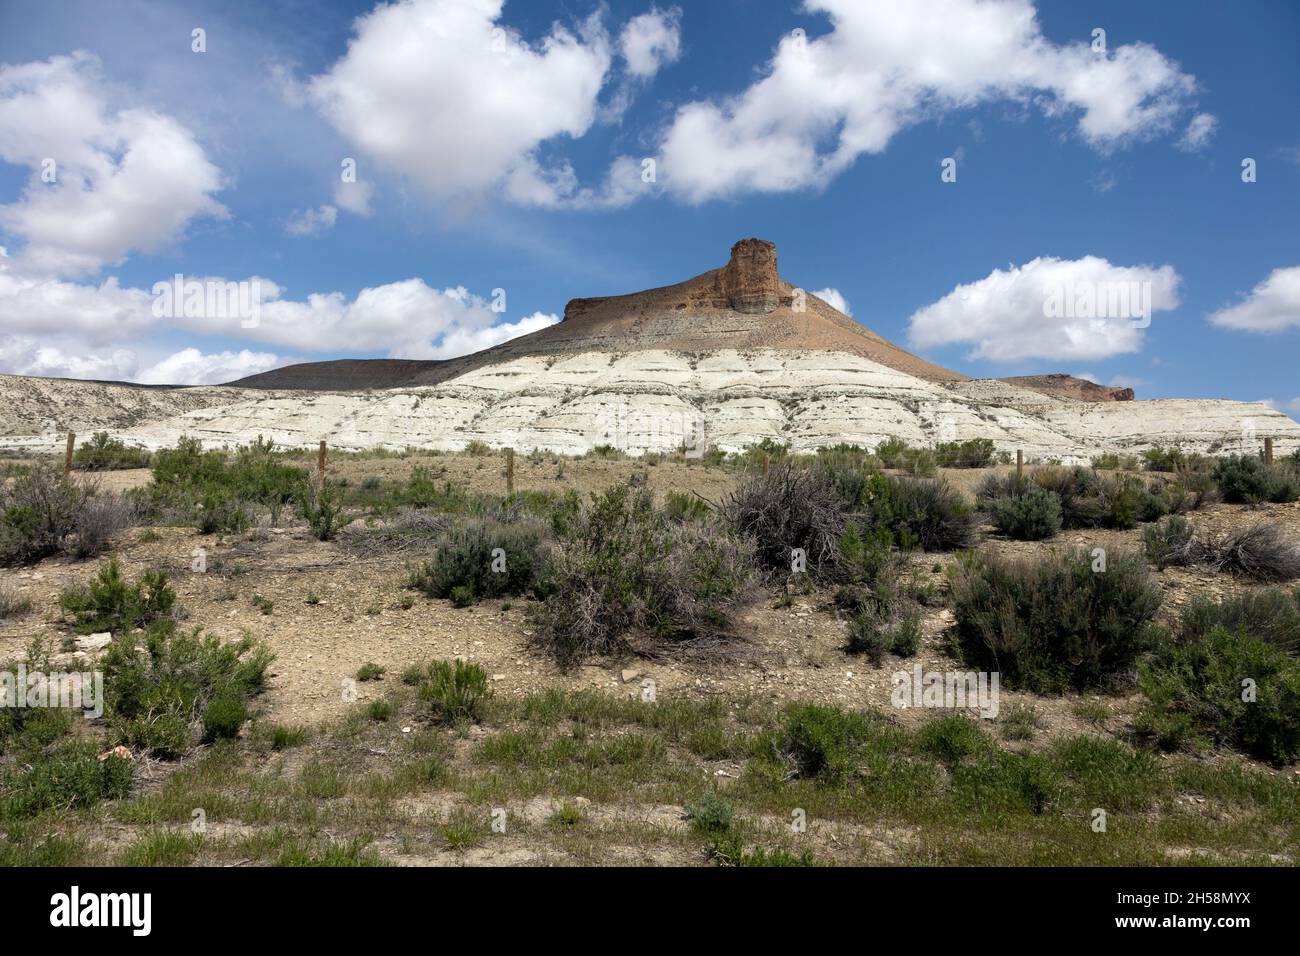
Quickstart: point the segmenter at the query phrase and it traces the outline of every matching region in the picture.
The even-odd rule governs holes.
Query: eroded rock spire
[[[782,286],[777,267],[776,247],[774,243],[756,238],[741,239],[733,245],[730,260],[721,272],[720,278],[723,294],[732,310],[748,314],[763,314],[772,312],[780,303]]]

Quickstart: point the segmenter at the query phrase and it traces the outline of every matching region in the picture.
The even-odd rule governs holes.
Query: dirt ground
[[[597,661],[565,673],[531,647],[526,600],[490,601],[463,610],[405,589],[406,560],[395,556],[355,557],[336,543],[319,543],[300,528],[264,528],[235,537],[204,536],[185,528],[131,529],[118,550],[124,570],[133,576],[150,566],[168,571],[190,625],[228,640],[247,632],[267,642],[276,655],[270,689],[263,703],[272,719],[304,725],[340,717],[350,706],[342,687],[364,662],[386,667],[385,679],[355,685],[361,702],[384,694],[408,663],[461,656],[486,668],[499,695],[522,696],[552,686],[596,689],[609,694],[637,696],[651,680],[659,697],[758,697],[778,701],[797,699],[888,708],[892,673],[919,663],[927,670],[954,668],[944,637],[953,613],[939,606],[925,609],[923,646],[916,660],[889,660],[880,669],[844,650],[846,622],[837,614],[827,591],[799,595],[786,607],[771,593],[761,593],[740,620],[740,643],[728,660],[708,663],[636,658]],[[718,502],[735,480],[732,471],[668,462],[647,466],[624,460],[530,460],[516,460],[516,485],[520,490],[574,488],[586,494],[623,480],[634,470],[644,471],[655,493],[686,489]],[[17,657],[34,636],[51,641],[56,649],[69,633],[57,607],[60,589],[90,579],[100,563],[53,559],[29,569],[0,571],[34,605],[30,613],[0,622],[0,659]],[[330,475],[357,481],[368,475],[402,479],[417,463],[433,469],[435,474],[479,491],[504,493],[505,481],[498,457],[433,456],[398,459],[343,459],[330,463]],[[1249,585],[1227,576],[1196,569],[1171,569],[1155,574],[1165,599],[1161,616],[1171,620],[1196,594],[1220,595]],[[982,546],[1022,556],[1068,547],[1139,549],[1141,530],[1064,532],[1048,543],[986,540]],[[1256,507],[1218,505],[1189,516],[1193,526],[1219,532],[1267,517],[1300,538],[1300,504]],[[1041,699],[1002,690],[1002,708],[1032,699],[1045,723],[1044,738],[1090,730],[1073,713],[1077,697]],[[917,556],[918,572],[941,587],[950,555]],[[114,471],[99,478],[105,487],[120,490],[147,482],[148,471]],[[945,476],[969,492],[983,472],[950,471]],[[1136,705],[1136,700],[1106,698],[1118,724]],[[200,547],[207,553],[207,573],[191,572],[191,555]]]

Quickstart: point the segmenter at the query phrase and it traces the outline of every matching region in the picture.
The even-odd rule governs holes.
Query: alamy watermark
[[[1126,319],[1132,328],[1146,328],[1150,325],[1152,310],[1152,282],[1137,280],[1114,280],[1080,281],[1067,279],[1045,283],[1043,291],[1043,315],[1050,319]]]
[[[103,671],[73,672],[47,672],[36,670],[29,671],[24,663],[19,663],[16,672],[0,671],[0,708],[55,708],[81,710],[87,719],[102,717],[104,708]]]
[[[681,452],[688,458],[701,459],[707,451],[707,443],[704,413],[693,407],[666,409],[631,408],[621,402],[615,402],[601,408],[593,417],[597,444],[612,446],[628,453],[662,453]]]
[[[260,325],[262,297],[261,280],[225,281],[214,279],[186,279],[183,274],[177,272],[170,281],[161,281],[154,284],[152,290],[153,297],[152,314],[157,318],[239,319],[241,329],[255,328]]]
[[[924,671],[921,663],[916,663],[911,671],[898,671],[891,677],[891,704],[897,708],[919,707],[941,709],[977,709],[982,718],[995,719],[999,713],[1000,672],[954,672]]]

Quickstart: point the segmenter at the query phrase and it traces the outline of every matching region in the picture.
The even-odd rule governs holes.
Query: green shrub
[[[972,439],[967,441],[940,443],[935,446],[935,456],[939,466],[950,468],[985,468],[993,463],[995,455],[994,441],[987,439]]]
[[[1149,524],[1143,531],[1144,548],[1148,559],[1161,570],[1170,566],[1181,566],[1192,563],[1193,557],[1189,547],[1193,540],[1193,532],[1186,519],[1178,515],[1173,515],[1156,524]]]
[[[1035,485],[1029,477],[1020,476],[1013,472],[1002,474],[992,472],[982,477],[975,489],[976,505],[982,510],[987,511],[993,502],[1003,498],[1020,496]]]
[[[1275,646],[1294,657],[1300,655],[1300,588],[1289,591],[1278,587],[1227,596],[1220,603],[1198,594],[1183,612],[1181,623],[1182,635],[1189,640],[1201,640],[1218,626],[1233,632],[1242,631]]]
[[[840,500],[842,511],[855,512],[863,510],[867,480],[873,475],[880,473],[880,462],[871,454],[856,446],[840,445],[828,448],[819,448],[811,467],[829,478]]]
[[[878,590],[866,599],[865,606],[849,621],[847,647],[848,652],[866,654],[877,667],[881,664],[885,651],[901,657],[912,657],[919,649],[921,637],[920,615],[914,606],[908,605],[895,595]]]
[[[268,648],[246,634],[241,640],[224,644],[214,636],[203,636],[199,628],[188,634],[178,632],[172,621],[157,621],[142,636],[126,632],[110,644],[103,657],[106,714],[112,733],[125,744],[143,747],[163,759],[179,756],[193,745],[193,725],[202,718],[205,724],[209,703],[220,697],[245,703],[264,689],[267,669],[273,657]],[[222,704],[213,713],[214,728],[225,726],[234,710]]]
[[[168,584],[165,573],[155,570],[145,571],[134,585],[123,578],[117,560],[113,558],[103,566],[87,586],[72,586],[61,592],[60,603],[62,609],[73,617],[75,629],[84,634],[107,631],[117,634],[136,628],[143,628],[156,621],[171,617],[175,612],[176,595]]]
[[[954,765],[969,757],[992,749],[992,741],[977,720],[961,714],[951,714],[931,719],[915,733],[915,745],[920,752],[933,757],[949,765]]]
[[[594,497],[568,522],[555,548],[552,587],[557,598],[533,609],[535,640],[567,667],[591,655],[623,649],[631,635],[655,642],[657,649],[691,649],[730,637],[733,615],[744,599],[750,585],[753,550],[716,521],[673,522],[655,510],[649,489],[623,484]]]
[[[882,726],[883,720],[877,716],[845,711],[835,707],[816,704],[798,703],[789,705],[783,712],[780,727],[760,740],[760,754],[772,758],[792,776],[820,779],[829,783],[841,783],[857,773],[865,748],[891,733]]]
[[[481,720],[486,702],[491,696],[487,674],[481,666],[457,659],[453,661],[436,661],[429,666],[427,676],[419,686],[418,695],[429,707],[435,720],[445,723]]]
[[[129,447],[119,440],[110,438],[107,432],[98,432],[93,434],[92,438],[76,449],[73,460],[74,468],[93,471],[104,470],[143,468],[149,465],[152,456],[146,449],[139,447]]]
[[[1189,457],[1179,449],[1174,447],[1166,448],[1155,447],[1142,453],[1145,470],[1156,472],[1177,472],[1186,468],[1189,462]]]
[[[75,711],[69,708],[55,707],[42,707],[0,706],[0,754],[30,750],[40,751],[67,736],[73,727]],[[28,647],[24,662],[28,673],[47,672],[50,668],[48,649],[38,641],[33,641]],[[10,662],[0,666],[0,670],[12,675],[17,671],[18,663]],[[27,692],[19,685],[14,689],[20,697]]]
[[[344,517],[345,506],[341,488],[338,483],[327,479],[323,481],[304,481],[300,483],[296,495],[297,506],[315,538],[322,541],[332,540],[343,527],[350,523],[352,519]]]
[[[34,563],[63,549],[65,540],[74,531],[76,515],[85,498],[82,489],[57,477],[52,468],[36,466],[11,476],[0,476],[0,562],[6,565]]]
[[[894,626],[889,636],[890,651],[900,657],[913,657],[920,649],[922,634],[921,619],[918,611],[913,610],[905,613],[902,617]]]
[[[417,465],[412,468],[405,491],[405,499],[412,506],[416,508],[428,508],[445,500],[445,496],[438,488],[429,470],[425,466]],[[450,492],[452,487],[450,482],[447,482],[446,491]],[[362,490],[366,489],[364,481]]]
[[[363,682],[373,681],[381,679],[385,672],[385,668],[372,662],[365,662],[358,670],[356,674],[356,680]]]
[[[203,452],[201,440],[181,435],[175,448],[158,450],[155,454],[152,472],[152,481],[156,486],[175,487],[190,485],[207,485],[219,479],[224,469],[224,461],[219,453],[213,451]]]
[[[24,766],[7,767],[0,771],[0,818],[9,819],[30,817],[51,810],[66,810],[92,806],[102,800],[123,798],[129,792],[133,776],[133,764],[130,758],[112,754],[100,760],[97,744],[87,741],[66,741]]]
[[[204,709],[202,717],[204,742],[236,738],[248,716],[248,711],[244,700],[235,693],[221,692],[210,700]]]
[[[1300,499],[1300,480],[1289,470],[1275,466],[1270,467],[1257,457],[1249,456],[1230,456],[1221,459],[1215,464],[1212,474],[1225,501],[1231,503],[1257,504],[1262,502],[1287,503]]]
[[[1168,506],[1164,498],[1152,492],[1151,488],[1137,477],[1125,475],[1113,476],[1107,475],[1098,477],[1096,485],[1103,526],[1126,530],[1135,527],[1138,523],[1157,520],[1168,512]]]
[[[299,495],[307,475],[306,470],[284,464],[276,455],[273,443],[260,437],[247,445],[239,446],[229,458],[218,451],[203,451],[200,440],[182,436],[175,448],[160,450],[153,456],[152,482],[136,495],[140,503],[157,517],[174,517],[193,522],[201,533],[242,532],[253,524],[259,511],[267,512],[273,525],[278,524],[282,509]]]
[[[1057,494],[1062,512],[1062,523],[1064,528],[1079,528],[1102,527],[1106,521],[1106,508],[1101,500],[1099,476],[1092,470],[1076,466],[1072,468],[1052,467],[1038,469],[1033,472],[1031,480],[1040,487]]]
[[[407,686],[418,686],[423,679],[426,670],[426,666],[422,664],[412,664],[406,666],[402,671],[400,679],[402,683]]]
[[[509,525],[492,519],[465,519],[436,537],[434,558],[416,565],[407,584],[432,598],[450,598],[459,606],[467,606],[481,599],[533,594],[545,596],[547,584],[547,552],[542,526],[535,521],[523,519]]]
[[[934,474],[937,466],[936,454],[929,449],[909,447],[904,440],[897,438],[888,438],[880,443],[874,450],[874,454],[884,468],[906,471],[913,476],[929,476]]]
[[[687,803],[684,810],[693,827],[697,832],[708,833],[722,833],[729,830],[732,822],[733,812],[732,805],[713,789],[708,789],[698,799]]]
[[[1216,626],[1205,634],[1165,644],[1140,671],[1139,686],[1149,702],[1138,715],[1137,729],[1167,749],[1204,741],[1216,744],[1230,744],[1253,756],[1281,764],[1300,758],[1300,663],[1279,648],[1244,631]]]
[[[711,510],[707,503],[695,495],[670,490],[665,497],[664,512],[671,520],[678,521],[700,520],[706,518],[711,514]]]
[[[916,544],[926,551],[949,551],[970,547],[976,539],[976,516],[959,492],[942,480],[909,478],[893,476],[877,476],[872,480],[867,503],[870,520],[878,527],[888,528],[900,545]]]
[[[1062,518],[1060,500],[1055,493],[1036,486],[1026,487],[1021,495],[994,499],[989,505],[990,520],[998,531],[1012,539],[1030,541],[1042,540],[1052,537],[1062,528]]]
[[[1139,477],[1130,475],[1100,475],[1090,469],[1078,466],[1071,468],[1043,468],[1034,472],[1033,480],[1038,486],[1056,494],[1060,502],[1063,528],[1089,528],[1102,527],[1128,529],[1140,522],[1155,520],[1171,511],[1171,502],[1160,492],[1165,486],[1164,482],[1149,484]]]
[[[232,533],[236,534],[244,532],[251,526],[253,519],[248,503],[226,488],[215,488],[204,492],[197,506],[196,527],[201,534]]]
[[[893,550],[893,533],[886,528],[880,528],[868,534],[861,533],[855,523],[850,525],[839,541],[839,556],[836,571],[836,578],[846,584],[873,587],[879,584],[892,584],[900,571],[902,563],[901,556]]]
[[[975,554],[964,555],[952,582],[957,638],[968,660],[984,669],[1000,671],[1006,685],[1054,694],[1065,689],[1106,686],[1130,672],[1139,654],[1149,647],[1154,637],[1152,622],[1162,600],[1141,556],[1115,551],[1106,556],[1105,570],[1093,571],[1093,559],[1087,552],[1057,553],[1036,562],[1015,561]]]

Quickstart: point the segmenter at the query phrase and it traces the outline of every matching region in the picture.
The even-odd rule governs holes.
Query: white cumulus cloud
[[[122,262],[132,251],[153,252],[178,239],[189,222],[197,217],[225,217],[229,213],[212,197],[221,187],[221,176],[189,129],[171,117],[143,107],[121,108],[108,95],[97,58],[84,51],[43,61],[0,66],[0,159],[33,171],[19,201],[0,206],[0,229],[24,241],[20,256],[29,268],[56,274],[95,272],[105,264]]]
[[[309,80],[310,98],[339,133],[380,166],[408,177],[438,199],[481,194],[506,181],[517,200],[547,205],[567,179],[567,173],[546,168],[536,152],[541,145],[560,136],[582,137],[597,118],[597,101],[612,62],[611,43],[596,14],[582,24],[577,35],[557,23],[538,45],[528,43],[501,21],[503,0],[407,0],[379,7],[356,20],[347,52],[326,72]],[[360,177],[373,179],[359,162]]]
[[[244,337],[260,342],[322,352],[354,352],[385,351],[390,358],[443,359],[465,354],[554,323],[558,317],[534,315],[513,323],[503,323],[501,314],[492,310],[490,302],[460,286],[436,290],[420,279],[409,279],[361,290],[351,301],[342,292],[314,293],[301,300],[272,298],[262,303],[258,327],[240,331]]]
[[[973,345],[968,358],[1009,362],[1032,358],[1087,361],[1139,350],[1149,316],[1143,303],[1143,292],[1149,293],[1150,313],[1177,307],[1179,277],[1172,266],[1117,266],[1100,257],[1089,256],[1076,260],[1037,258],[1024,265],[991,272],[986,278],[959,286],[938,301],[915,312],[910,319],[908,340],[916,349],[960,343]]]
[[[116,381],[129,380],[134,376],[138,364],[135,352],[124,348],[96,349],[74,339],[58,338],[38,338],[22,335],[0,334],[0,373],[41,377],[95,379]]]
[[[850,316],[852,315],[849,304],[837,288],[829,287],[811,293],[844,314]]]
[[[804,0],[806,13],[828,15],[833,29],[818,37],[793,32],[782,39],[760,78],[737,96],[694,101],[679,108],[660,145],[664,186],[694,203],[746,192],[777,192],[824,185],[864,154],[883,152],[897,133],[928,118],[995,100],[1034,105],[1047,116],[1073,119],[1080,138],[1101,151],[1168,132],[1190,106],[1197,81],[1146,42],[1123,44],[1099,54],[1082,40],[1059,45],[1043,36],[1031,0],[935,0],[922,4],[880,0]]]
[[[676,62],[680,55],[681,32],[680,28],[681,10],[675,6],[664,12],[653,6],[650,11],[633,18],[626,24],[620,36],[619,47],[629,72],[635,76],[645,78],[651,77],[665,65]]]
[[[1222,327],[1253,332],[1279,332],[1291,327],[1300,327],[1300,266],[1275,269],[1238,304],[1220,309],[1208,317],[1211,322]]]
[[[145,384],[178,384],[189,385],[220,384],[269,370],[284,363],[275,354],[244,349],[237,352],[225,351],[219,353],[205,354],[195,347],[187,347],[144,369],[135,377],[135,381]]]

